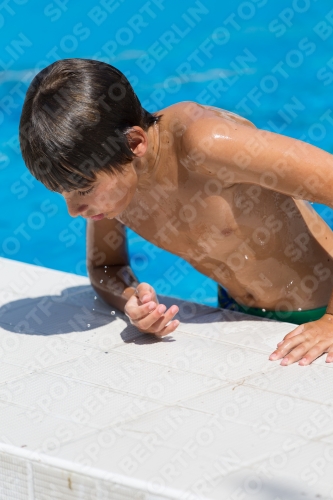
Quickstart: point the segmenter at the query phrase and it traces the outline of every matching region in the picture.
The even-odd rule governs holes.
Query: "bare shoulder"
[[[253,122],[235,113],[217,107],[204,105],[193,102],[182,103],[182,109],[178,109],[183,116],[183,122],[187,126],[182,138],[185,149],[191,149],[200,144],[200,141],[207,141],[210,137],[212,138],[217,135],[222,135],[227,136],[229,131],[236,130],[239,126],[246,127],[257,128]]]

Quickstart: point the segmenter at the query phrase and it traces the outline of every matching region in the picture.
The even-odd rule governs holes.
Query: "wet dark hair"
[[[56,61],[39,72],[32,81],[26,93],[19,125],[19,139],[22,156],[30,172],[49,189],[53,191],[69,191],[87,187],[95,180],[97,171],[106,171],[114,174],[124,172],[124,165],[132,161],[135,155],[131,150],[126,135],[131,126],[139,126],[145,131],[160,120],[161,115],[153,115],[144,109],[125,75],[113,66],[96,60],[73,58]]]

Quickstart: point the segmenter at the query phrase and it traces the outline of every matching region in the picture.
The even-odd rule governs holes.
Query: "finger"
[[[162,312],[162,315],[157,312],[153,311],[152,316],[153,314],[155,320],[149,327],[149,333],[153,333],[157,334],[163,330],[166,326],[168,322],[172,320],[175,315],[179,310],[177,306],[172,306],[166,311]]]
[[[282,344],[270,355],[269,359],[274,360],[280,359],[280,358],[285,356],[292,349],[298,345],[302,343],[309,342],[306,337],[304,333],[303,334],[299,334],[291,338],[284,340]]]
[[[296,335],[303,333],[305,326],[303,323],[302,325],[300,325],[296,328],[287,334],[282,341],[277,344],[277,346],[281,345],[284,341],[289,339],[290,338],[294,337]]]
[[[166,317],[168,318],[167,322],[178,312],[179,308],[175,305],[171,306],[166,313],[166,307],[164,304],[160,304],[148,316],[142,319],[137,322],[137,327],[142,330],[145,331],[149,330],[151,333],[155,333],[157,331],[158,325],[154,325],[157,321]]]
[[[328,350],[332,343],[331,339],[327,339],[317,343],[316,345],[312,347],[300,361],[299,364],[303,366],[303,365],[307,365],[309,364]]]
[[[307,341],[300,344],[295,348],[291,350],[290,351],[286,356],[284,356],[280,364],[280,365],[285,366],[289,365],[304,358],[307,353],[314,349],[318,342],[317,342],[313,340],[312,342]]]
[[[127,315],[131,320],[136,321],[140,320],[146,317],[155,309],[156,309],[157,305],[154,301],[150,301],[146,303],[141,305],[140,304],[128,305],[127,308]]]
[[[154,334],[157,336],[162,337],[176,330],[176,329],[180,323],[178,320],[173,320],[175,321],[171,321],[171,323],[166,326],[161,330],[158,332]]]
[[[329,350],[328,348],[328,353],[325,361],[329,363],[329,362],[333,362],[333,346],[330,346]]]
[[[167,325],[173,318],[178,311],[178,309],[176,305],[174,310],[173,307],[172,307],[161,316],[150,328],[150,332],[159,335],[160,333]]]
[[[148,283],[140,283],[137,287],[136,289],[137,293],[137,297],[138,297],[141,303],[146,303],[151,300],[153,299],[152,288]]]

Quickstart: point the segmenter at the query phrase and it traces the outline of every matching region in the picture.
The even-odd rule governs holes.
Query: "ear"
[[[133,126],[126,132],[126,136],[130,147],[134,154],[138,157],[142,157],[146,153],[148,146],[148,137],[145,131],[141,127],[137,126]]]

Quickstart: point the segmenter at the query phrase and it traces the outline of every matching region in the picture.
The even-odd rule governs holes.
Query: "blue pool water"
[[[245,116],[261,128],[304,140],[331,153],[333,149],[333,105],[332,101],[333,79],[333,13],[329,3],[312,0],[264,0],[217,2],[213,0],[175,2],[158,0],[136,2],[108,0],[77,2],[65,0],[42,3],[38,0],[12,0],[0,6],[0,174],[1,178],[0,255],[9,258],[85,275],[85,222],[81,219],[70,219],[61,196],[48,191],[30,176],[21,159],[17,141],[18,125],[25,92],[34,74],[55,60],[75,57],[99,59],[116,66],[128,76],[142,103],[150,112],[183,100],[191,100],[224,108]],[[128,239],[131,264],[140,281],[148,281],[158,292],[216,306],[216,283],[196,271],[179,258],[152,245],[128,229]],[[333,229],[333,209],[314,203],[315,208]],[[291,112],[290,103],[297,111]]]

